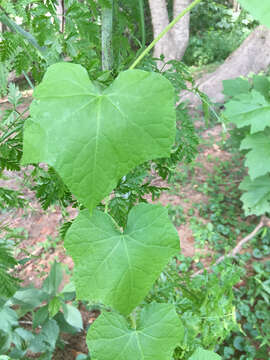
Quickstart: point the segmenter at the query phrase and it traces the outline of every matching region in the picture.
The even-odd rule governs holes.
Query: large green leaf
[[[111,217],[101,211],[94,211],[92,217],[87,210],[82,211],[68,230],[65,241],[65,246],[75,262],[75,282],[78,298],[95,302],[100,302],[112,307],[124,314],[129,314],[144,298],[170,258],[179,251],[179,240],[177,232],[168,218],[167,210],[162,206],[146,204],[139,204],[130,211],[127,226],[123,233],[117,230]]]
[[[266,213],[270,213],[270,175],[264,175],[266,176],[259,177],[252,181],[249,177],[245,177],[240,185],[239,189],[246,191],[241,197],[241,201],[243,202],[243,206],[246,216],[252,215],[256,215],[258,216],[262,215]]]
[[[91,358],[98,360],[110,360],[114,359],[121,360],[171,360],[174,349],[182,341],[184,334],[183,326],[175,311],[174,306],[170,304],[159,304],[153,303],[145,307],[142,311],[136,329],[130,328],[126,320],[119,314],[112,312],[104,312],[94,323],[90,328],[87,337],[87,344],[91,354]]]
[[[217,354],[211,351],[205,350],[202,348],[197,348],[195,352],[193,354],[189,359],[190,360],[221,360],[221,357]]]
[[[168,156],[175,137],[175,124],[176,118],[174,104],[174,91],[170,82],[160,75],[139,70],[129,70],[121,73],[111,86],[103,92],[89,80],[86,70],[79,65],[68,63],[58,63],[49,67],[41,84],[35,89],[34,94],[35,101],[31,105],[31,118],[27,120],[24,131],[23,158],[22,163],[28,163],[45,162],[54,167],[72,192],[90,211],[107,195],[115,188],[119,179],[140,163],[151,159]]]
[[[240,149],[251,149],[247,154],[245,163],[249,170],[249,174],[252,180],[256,178],[267,174],[270,170],[270,129],[268,129],[263,132],[261,132],[248,136],[242,141]]]
[[[239,128],[250,125],[251,127],[251,133],[262,131],[268,126],[270,126],[270,104],[265,98],[262,94],[255,90],[252,90],[251,93],[243,94],[236,96],[230,101],[226,105],[226,109],[223,114],[228,118],[229,121],[235,124]]]
[[[270,27],[270,1],[268,0],[238,0],[238,1],[246,10],[250,12],[253,17],[258,20],[263,24],[269,27]]]

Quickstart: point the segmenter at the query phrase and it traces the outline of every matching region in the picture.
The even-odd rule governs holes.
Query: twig
[[[133,63],[130,67],[129,69],[134,69],[141,61],[151,50],[162,37],[172,29],[177,22],[189,12],[198,4],[203,0],[195,0],[187,7],[166,27],[150,44],[138,57]]]
[[[32,325],[33,324],[32,321],[19,320],[19,323],[25,325]]]
[[[239,252],[242,249],[243,245],[249,241],[256,236],[258,232],[265,226],[270,227],[270,219],[264,216],[262,216],[259,223],[253,231],[248,235],[242,239],[240,241],[235,248],[230,251],[229,253],[218,258],[216,262],[212,265],[198,271],[191,276],[192,278],[203,273],[206,269],[207,272],[212,266],[216,266],[227,258],[231,257],[235,257]]]

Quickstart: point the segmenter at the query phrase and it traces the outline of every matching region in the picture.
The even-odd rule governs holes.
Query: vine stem
[[[113,67],[113,48],[112,43],[113,21],[113,0],[110,0],[111,7],[109,8],[103,8],[102,11],[102,65],[102,70],[106,71],[107,70],[111,70]]]
[[[136,313],[134,312],[130,314],[129,317],[131,321],[131,323],[132,329],[136,330],[136,325],[137,327],[136,322]]]
[[[47,49],[46,47],[41,47],[33,35],[26,31],[18,25],[11,19],[10,19],[4,11],[4,10],[0,5],[0,10],[2,11],[2,15],[0,12],[0,22],[1,22],[7,26],[12,30],[15,32],[16,32],[23,36],[26,40],[38,50],[43,57],[46,53]]]
[[[130,67],[129,69],[134,69],[141,61],[150,51],[163,36],[172,29],[177,22],[189,12],[198,4],[203,0],[194,0],[191,4],[178,15],[168,26],[164,28],[164,29],[151,43],[139,56],[133,63]]]
[[[140,15],[141,29],[142,45],[143,50],[145,47],[146,41],[145,24],[144,7],[144,0],[139,0],[139,9]]]

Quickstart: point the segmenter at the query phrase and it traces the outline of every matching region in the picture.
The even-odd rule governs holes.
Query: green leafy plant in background
[[[156,302],[174,304],[177,312],[182,320],[184,327],[184,337],[182,341],[175,350],[173,359],[188,359],[194,352],[197,348],[215,349],[217,344],[222,344],[232,330],[236,331],[238,328],[235,318],[234,299],[232,286],[238,282],[240,277],[239,269],[231,264],[221,265],[217,266],[212,274],[204,273],[194,277],[190,258],[186,258],[182,255],[173,258],[165,268],[145,299],[146,304]]]
[[[30,287],[17,290],[7,301],[1,298],[0,309],[0,315],[1,319],[0,326],[0,354],[6,355],[10,359],[25,359],[29,353],[42,355],[42,359],[51,359],[56,345],[62,346],[62,341],[59,336],[61,332],[75,334],[81,330],[83,326],[81,315],[78,309],[67,302],[72,301],[75,297],[75,289],[71,282],[63,290],[59,290],[62,280],[63,272],[60,264],[55,262],[52,266],[49,276],[44,280],[41,289]],[[27,330],[22,326],[25,322],[30,325]]]
[[[17,262],[12,255],[12,252],[10,248],[5,242],[0,240],[0,288],[1,296],[7,297],[7,298],[13,295],[13,294],[16,290],[18,285],[18,280],[9,273],[12,268],[14,268],[16,264],[17,266]]]
[[[251,241],[250,248],[243,254],[239,255],[237,260],[238,268],[241,272],[241,281],[235,286],[233,290],[235,298],[236,318],[241,328],[232,332],[218,348],[218,353],[225,359],[235,360],[256,359],[268,359],[270,342],[268,329],[270,323],[269,310],[270,304],[269,279],[270,273],[269,260],[263,261],[270,255],[270,243],[269,230],[265,230],[258,236]]]
[[[190,18],[190,37],[189,44],[185,53],[183,60],[187,65],[194,66],[200,66],[223,61],[236,49],[257,24],[253,17],[243,9],[240,11],[235,11],[231,2],[213,0],[203,1],[192,11]]]
[[[241,129],[240,136],[242,136],[240,150],[244,150],[246,159],[245,164],[248,169],[248,176],[240,183],[240,188],[244,193],[241,198],[246,215],[263,215],[270,212],[269,201],[269,173],[270,169],[269,164],[269,150],[268,146],[269,140],[269,121],[268,121],[270,106],[270,82],[268,77],[260,75],[256,75],[250,81],[246,79],[237,79],[224,82],[224,93],[232,98],[227,102],[224,114],[226,120],[235,124],[237,128]],[[264,24],[270,26],[269,3],[264,2],[257,8],[255,1],[247,1],[243,0],[239,2],[258,19]]]
[[[270,113],[270,82],[268,77],[261,75],[256,75],[251,80],[237,79],[224,82],[225,94],[233,97],[226,104],[226,109],[224,113],[226,120],[236,125],[241,131],[240,135],[241,137],[240,149],[245,153],[245,164],[248,169],[248,176],[244,179],[240,185],[240,189],[245,191],[241,198],[246,215],[262,215],[270,211],[269,200],[270,189],[269,178],[269,151],[268,147],[269,139],[269,125],[268,117]]]

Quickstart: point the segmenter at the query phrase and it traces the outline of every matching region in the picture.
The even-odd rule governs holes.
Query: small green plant
[[[186,64],[198,66],[206,65],[211,63],[224,61],[241,43],[243,40],[257,24],[253,17],[243,9],[240,11],[233,11],[231,3],[222,1],[202,1],[191,14],[190,23],[190,38],[189,45],[183,59]]]
[[[270,342],[269,333],[270,319],[269,315],[270,293],[269,288],[270,266],[269,260],[264,260],[263,257],[268,258],[270,251],[270,243],[269,230],[266,230],[258,237],[251,242],[252,247],[245,253],[238,257],[239,267],[244,268],[242,265],[248,265],[247,270],[244,270],[246,274],[241,275],[242,280],[234,289],[236,313],[237,320],[241,327],[241,331],[233,332],[219,347],[218,351],[222,358],[235,360],[242,359],[269,359]]]
[[[235,318],[234,299],[232,286],[240,280],[240,272],[236,267],[230,264],[222,265],[218,266],[211,274],[206,273],[193,277],[191,265],[188,259],[178,255],[169,264],[164,270],[146,298],[145,302],[165,302],[175,304],[176,310],[184,324],[185,333],[184,340],[175,351],[173,359],[177,360],[184,359],[189,359],[196,348],[200,348],[215,349],[216,345],[222,343],[232,331],[238,329]],[[180,271],[181,277],[178,276]]]
[[[1,296],[0,303],[0,316],[1,320],[0,327],[0,354],[6,355],[10,359],[25,359],[29,353],[42,354],[42,359],[51,359],[54,351],[57,344],[61,345],[60,333],[63,332],[74,334],[82,329],[83,325],[81,315],[77,308],[68,303],[75,298],[75,289],[71,282],[63,290],[59,290],[62,280],[62,270],[61,265],[55,262],[52,266],[49,276],[43,282],[41,289],[33,288],[34,287],[18,289],[12,297],[7,300]]]

